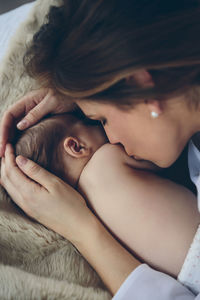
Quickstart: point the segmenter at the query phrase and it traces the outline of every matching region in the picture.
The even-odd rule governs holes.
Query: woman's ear
[[[81,158],[89,156],[90,153],[89,148],[88,148],[81,143],[81,141],[74,137],[70,137],[72,136],[65,138],[64,143],[63,141],[64,150],[67,154],[75,158]]]
[[[151,75],[148,71],[144,69],[142,69],[135,71],[133,74],[126,78],[127,83],[130,84],[137,84],[141,87],[145,88],[152,87],[155,85]],[[146,103],[151,116],[151,117],[156,118],[163,112],[163,107],[160,101],[154,100],[148,99],[150,100],[145,100],[145,104]]]
[[[156,115],[158,117],[163,111],[162,103],[160,101],[156,100],[146,100],[145,102],[147,105],[149,111],[151,115],[152,116]]]
[[[126,78],[126,80],[128,84],[137,84],[141,87],[147,88],[149,87],[153,87],[154,85],[154,83],[151,75],[147,70],[143,69],[136,71],[131,75]]]

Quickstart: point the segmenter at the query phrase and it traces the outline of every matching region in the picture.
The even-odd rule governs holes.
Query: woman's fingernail
[[[23,129],[27,127],[28,125],[28,121],[27,120],[24,120],[20,121],[17,125],[18,130],[19,129]]]
[[[27,158],[20,156],[18,157],[17,158],[17,162],[20,166],[24,166],[27,162],[28,161]]]

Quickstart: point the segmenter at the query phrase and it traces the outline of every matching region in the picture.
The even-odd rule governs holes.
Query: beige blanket
[[[32,299],[36,300],[45,299],[71,299],[90,300],[111,299],[111,295],[108,292],[97,274],[87,262],[73,246],[72,244],[60,236],[31,220],[16,206],[0,186],[0,299]],[[26,21],[20,28],[11,43],[7,55],[0,67],[0,111],[1,115],[7,107],[16,101],[28,91],[37,87],[35,82],[27,76],[24,70],[22,60],[24,52],[34,33],[40,27],[51,4],[59,5],[60,0],[38,0],[33,10]]]

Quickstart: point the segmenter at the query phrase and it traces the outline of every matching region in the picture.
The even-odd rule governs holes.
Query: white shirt
[[[127,278],[113,298],[113,300],[200,300],[200,293],[196,296],[189,290],[181,284],[176,280],[168,275],[154,270],[147,265],[146,264],[142,264],[133,271]],[[191,140],[189,144],[188,155],[188,163],[190,174],[191,179],[197,187],[198,197],[198,208],[200,212],[200,153]]]

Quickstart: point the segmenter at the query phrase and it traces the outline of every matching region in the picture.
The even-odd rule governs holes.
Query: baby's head
[[[15,151],[16,155],[22,155],[32,160],[49,171],[75,187],[77,184],[82,171],[87,163],[93,155],[101,146],[107,142],[107,139],[103,130],[99,123],[90,121],[84,118],[80,118],[74,114],[70,113],[52,116],[44,119],[39,123],[28,129],[20,133],[15,144]]]

